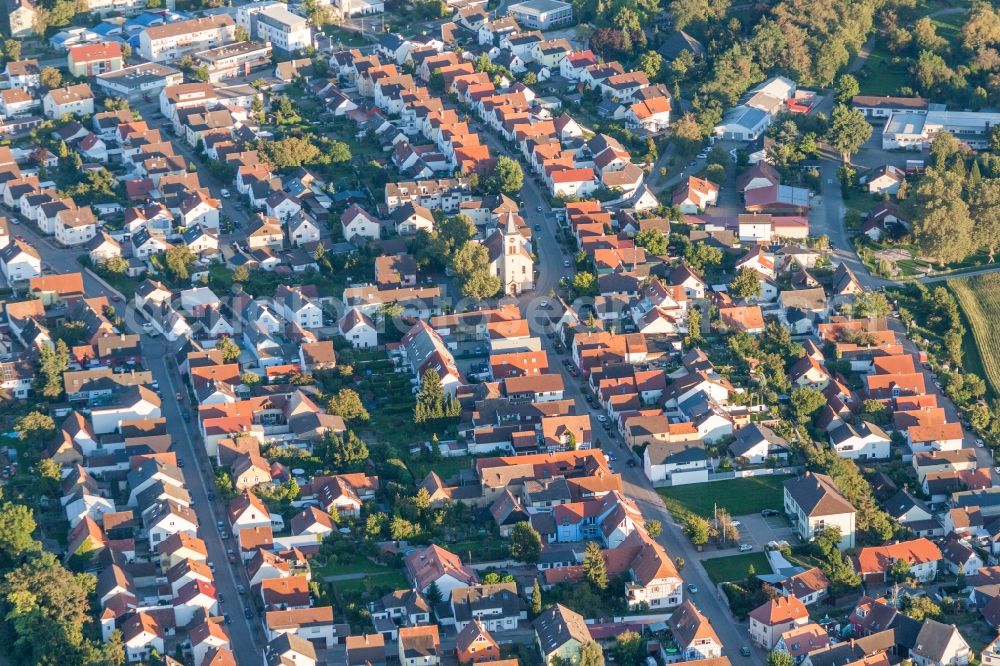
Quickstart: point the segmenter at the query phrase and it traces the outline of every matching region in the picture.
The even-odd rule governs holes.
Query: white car
[[[749,551],[753,549],[753,545],[748,543],[744,543],[739,545],[739,552],[745,552]]]
[[[225,198],[230,198],[230,193],[228,189],[224,188],[222,188],[220,192],[222,197]]]
[[[984,440],[978,438],[975,440],[976,446],[981,448],[984,447]]]
[[[597,419],[602,423],[607,422],[608,419],[606,415],[601,414],[597,416]]]
[[[738,520],[731,520],[730,525],[733,527],[737,528],[741,527],[741,522]]]

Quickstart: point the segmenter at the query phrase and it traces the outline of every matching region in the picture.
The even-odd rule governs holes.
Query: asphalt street
[[[184,464],[185,483],[192,498],[199,523],[198,536],[205,541],[208,551],[208,560],[215,565],[215,587],[224,600],[220,605],[220,612],[229,616],[231,623],[228,627],[235,656],[240,664],[258,663],[262,657],[263,633],[256,620],[249,621],[245,618],[243,608],[246,601],[238,595],[237,583],[249,590],[243,566],[230,564],[226,551],[228,542],[235,549],[235,540],[223,541],[216,523],[226,515],[221,503],[208,501],[208,492],[214,490],[211,468],[203,447],[198,445],[193,426],[182,418],[182,409],[189,408],[187,393],[172,361],[176,345],[168,345],[163,338],[155,338],[145,334],[131,302],[112,302],[131,331],[140,335],[144,362],[161,388],[162,397],[161,412],[167,421],[167,427],[173,442],[173,450]],[[22,235],[39,250],[44,262],[51,267],[50,273],[70,273],[82,270],[76,260],[80,249],[66,249],[57,247],[27,223],[10,226],[11,234]],[[106,296],[111,300],[117,294],[84,271],[84,286],[88,297]],[[184,399],[180,404],[174,397],[179,391]],[[8,219],[14,216],[8,211]]]

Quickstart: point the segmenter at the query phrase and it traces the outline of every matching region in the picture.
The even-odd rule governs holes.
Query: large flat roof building
[[[530,29],[544,30],[573,23],[573,8],[571,4],[558,0],[528,0],[507,7],[509,14],[514,17],[520,25]]]

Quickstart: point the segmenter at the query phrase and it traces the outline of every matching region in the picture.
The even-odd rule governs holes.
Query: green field
[[[368,595],[378,590],[389,592],[396,589],[401,589],[409,587],[409,583],[404,575],[398,571],[391,571],[386,573],[370,575],[364,578],[333,582],[334,589],[341,595]]]
[[[1000,393],[1000,329],[995,324],[1000,318],[1000,274],[990,273],[977,276],[949,280],[947,284],[954,294],[964,315],[968,327],[972,334],[978,354],[968,354],[966,360],[967,370],[983,373],[990,388],[994,395]]]
[[[747,576],[748,568],[752,565],[758,575],[772,572],[764,552],[753,552],[744,554],[708,559],[701,562],[711,580],[716,584],[724,582],[744,580]]]
[[[668,508],[686,510],[707,517],[712,517],[716,506],[727,509],[733,517],[757,513],[764,509],[780,509],[783,505],[783,495],[782,482],[789,477],[785,476],[764,476],[658,489]]]

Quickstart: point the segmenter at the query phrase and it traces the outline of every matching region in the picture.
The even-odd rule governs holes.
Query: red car
[[[114,294],[111,298],[113,302],[123,302],[124,300],[122,296],[118,294]]]

